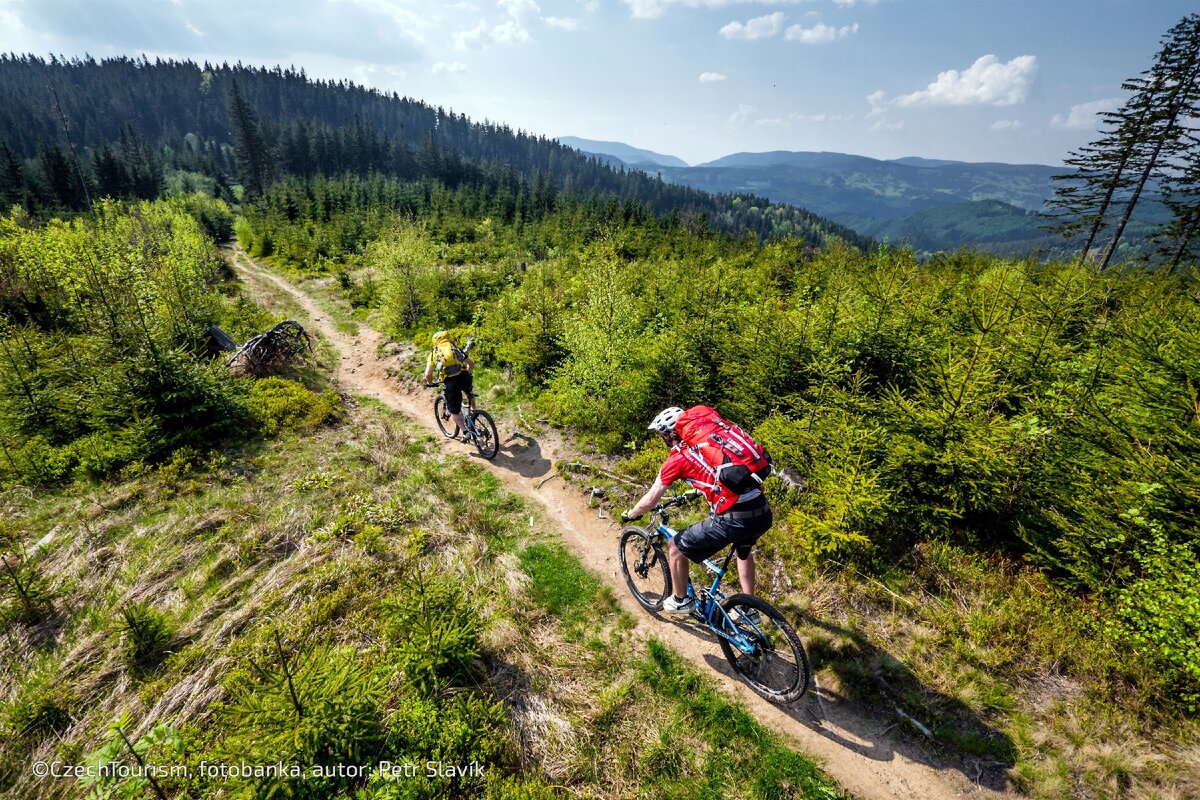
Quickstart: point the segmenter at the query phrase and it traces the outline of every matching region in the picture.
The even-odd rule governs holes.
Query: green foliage
[[[142,800],[153,790],[156,797],[164,796],[161,786],[163,772],[169,772],[169,764],[178,764],[183,753],[183,740],[177,727],[172,722],[158,722],[141,738],[133,740],[128,732],[131,722],[128,712],[108,726],[101,748],[86,756],[83,763],[92,769],[92,776],[80,777],[80,787],[88,789],[87,800]],[[129,777],[113,774],[112,764],[126,765]],[[107,764],[107,773],[101,766]]]
[[[382,608],[384,634],[391,643],[397,665],[408,683],[420,696],[435,696],[443,687],[469,681],[474,672],[474,660],[480,655],[482,626],[478,615],[463,593],[461,587],[447,578],[419,576],[410,581],[410,590],[384,601]]]
[[[38,563],[36,556],[32,557],[25,551],[20,530],[5,520],[0,520],[0,602],[0,624],[37,624],[53,612],[54,595],[47,577]]]
[[[684,665],[680,657],[652,639],[646,656],[638,665],[639,678],[658,694],[675,702],[684,717],[675,728],[698,734],[708,747],[706,772],[707,790],[719,793],[723,780],[752,781],[748,796],[757,798],[801,797],[813,800],[833,800],[839,796],[838,788],[821,774],[812,761],[788,749],[761,727],[748,712],[732,704],[718,693],[711,683]],[[662,747],[649,749],[646,755],[651,770],[652,786],[664,783],[668,788],[685,768],[681,762],[681,744],[664,741]]]
[[[286,764],[310,767],[374,764],[385,734],[382,706],[387,676],[372,659],[350,647],[318,646],[303,653],[291,653],[284,647],[279,632],[274,633],[269,662],[252,661],[249,670],[240,670],[227,684],[232,699],[217,712],[222,728],[228,733],[217,748],[218,763],[259,765]],[[303,777],[280,776],[261,779],[234,779],[229,784],[235,796],[261,798],[324,798],[347,789],[351,779],[334,775],[314,777],[310,774]]]
[[[520,552],[520,566],[531,578],[530,593],[533,600],[555,617],[569,625],[576,625],[584,622],[594,614],[593,604],[597,602],[602,592],[602,585],[596,577],[583,569],[577,560],[563,547],[557,544],[533,544]]]
[[[1161,676],[1163,699],[1177,703],[1194,715],[1200,712],[1200,571],[1196,549],[1188,547],[1163,545],[1160,551],[1141,555],[1143,576],[1115,593],[1117,617],[1110,625],[1110,632],[1119,642],[1149,658],[1152,669]]]
[[[120,610],[120,618],[117,625],[117,630],[121,638],[121,651],[126,664],[135,675],[142,675],[156,667],[167,654],[167,650],[175,635],[175,627],[167,614],[145,601],[127,603]]]
[[[32,745],[67,728],[71,723],[71,711],[75,701],[73,693],[58,682],[54,671],[45,666],[32,669],[24,678],[15,697],[0,706],[0,729],[6,738]]]
[[[131,205],[105,200],[97,203],[91,215],[67,222],[52,220],[39,229],[0,217],[0,429],[7,443],[0,464],[1,475],[32,485],[62,483],[77,465],[81,474],[99,479],[135,461],[155,461],[185,443],[208,443],[233,429],[244,416],[235,387],[219,364],[204,364],[193,355],[204,351],[204,332],[227,303],[214,289],[227,269],[206,232],[220,233],[231,219],[225,203],[200,196]]]
[[[269,377],[255,381],[250,390],[247,400],[247,406],[263,432],[269,436],[284,430],[308,431],[340,420],[343,414],[337,393],[330,391],[317,394],[296,381],[274,377]]]
[[[1152,558],[1162,547],[1194,547],[1194,521],[1200,508],[1200,306],[1195,302],[1195,277],[1128,271],[1095,272],[1075,264],[1013,262],[965,250],[919,262],[904,248],[880,247],[865,253],[835,244],[815,253],[798,242],[757,243],[722,239],[681,219],[655,219],[618,206],[561,203],[539,216],[510,221],[465,188],[324,180],[278,187],[253,212],[254,233],[314,242],[336,239],[346,258],[378,270],[384,287],[380,311],[393,333],[472,324],[481,337],[478,361],[508,371],[538,410],[608,452],[637,451],[647,422],[662,407],[706,402],[756,434],[782,468],[809,485],[798,498],[771,486],[778,528],[767,542],[788,558],[882,570],[919,544],[945,541],[968,552],[1000,551],[1045,568],[1065,589],[1084,590],[1111,616],[1122,590],[1153,594]],[[1194,684],[1184,657],[1155,661],[1150,650],[1168,651],[1176,607],[1150,604],[1147,618],[1115,617],[1171,680]],[[363,212],[385,207],[419,218],[390,224],[381,216],[333,213],[331,197]],[[633,474],[650,477],[654,459],[646,451],[629,467]],[[1145,678],[1131,662],[1126,677]]]

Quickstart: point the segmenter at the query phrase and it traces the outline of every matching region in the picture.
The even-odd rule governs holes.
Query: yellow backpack
[[[463,369],[463,361],[466,357],[465,352],[457,347],[447,331],[438,331],[433,335],[432,339],[437,360],[437,367],[440,378],[444,379],[458,375]]]

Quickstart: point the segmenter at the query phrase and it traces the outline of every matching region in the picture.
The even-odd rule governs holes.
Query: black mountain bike
[[[486,411],[474,408],[475,394],[468,394],[469,408],[463,409],[463,416],[467,426],[466,434],[483,458],[490,460],[497,455],[499,447],[498,431],[491,415]],[[460,431],[446,405],[444,393],[439,392],[434,401],[434,412],[438,427],[447,438],[459,438]],[[441,384],[430,384],[430,386],[440,388]]]

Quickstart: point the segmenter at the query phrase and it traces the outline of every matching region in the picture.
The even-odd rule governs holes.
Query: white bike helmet
[[[648,426],[648,430],[655,431],[663,435],[675,434],[675,425],[680,416],[684,413],[682,409],[678,407],[670,407],[660,412]]]

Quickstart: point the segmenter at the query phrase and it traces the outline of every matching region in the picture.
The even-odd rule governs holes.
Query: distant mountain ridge
[[[618,142],[600,141],[567,136],[557,138],[560,144],[591,154],[614,156],[626,165],[639,166],[647,164],[659,166],[687,168],[688,163],[674,156],[660,154],[655,152],[634,147]]]
[[[1063,172],[1065,168],[1038,164],[975,163],[913,156],[889,160],[836,152],[789,151],[739,152],[691,167],[631,162],[620,155],[624,150],[593,141],[593,151],[581,145],[579,149],[617,159],[669,181],[716,193],[750,193],[801,207],[872,237],[911,242],[920,249],[935,250],[971,245],[1010,251],[1017,247],[1050,247],[1057,243],[1041,230],[1037,214],[1054,192],[1052,176]]]

